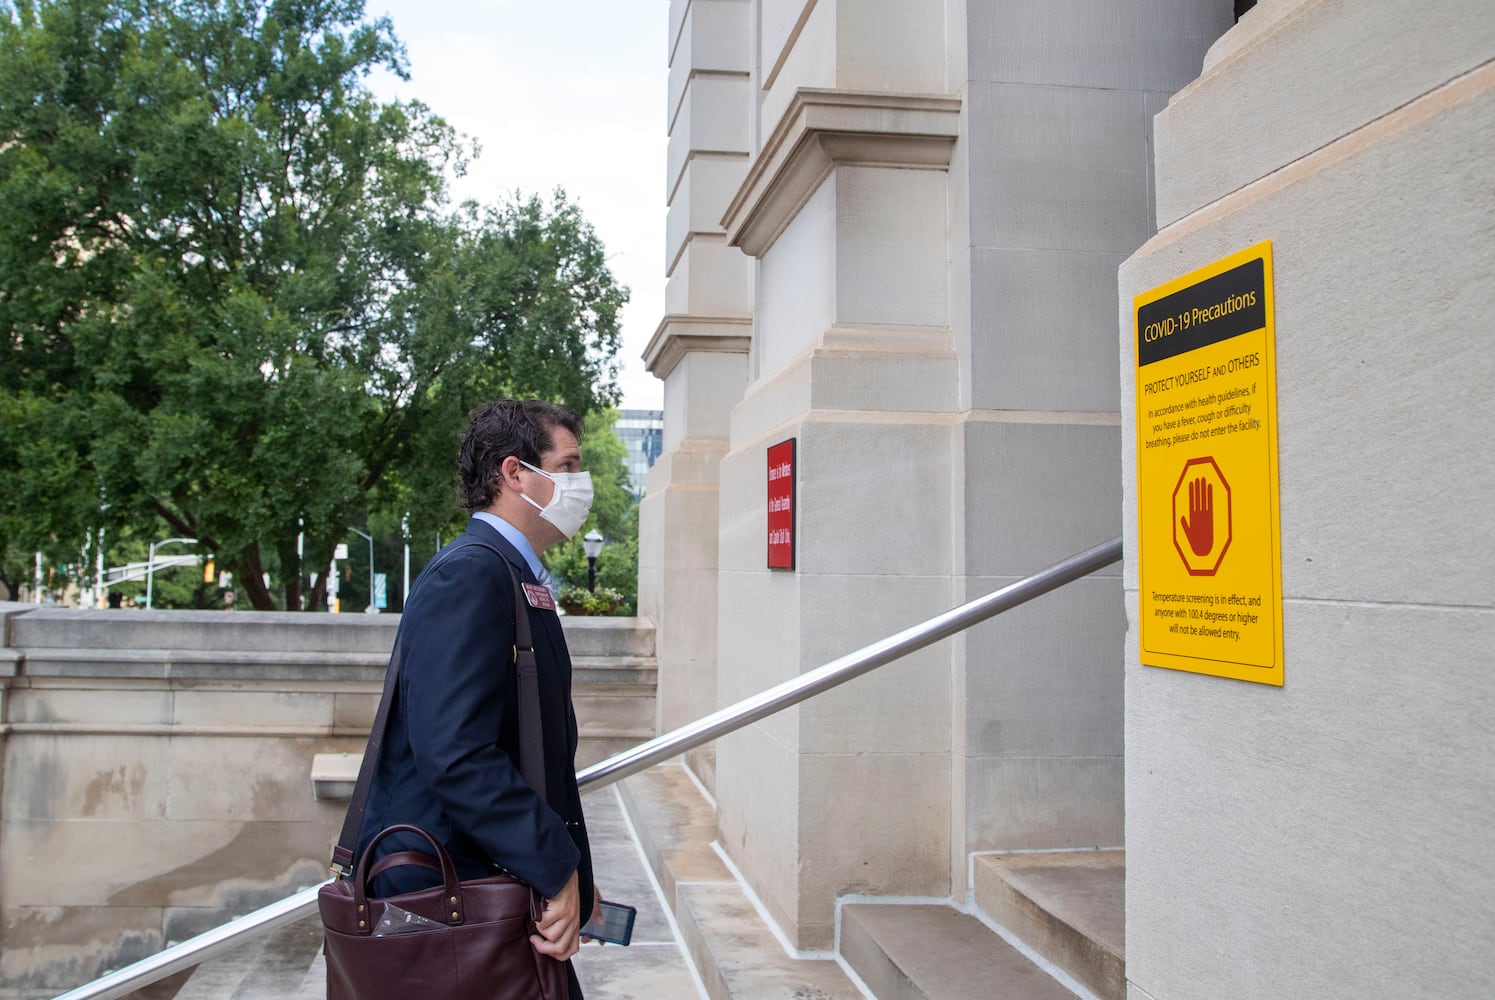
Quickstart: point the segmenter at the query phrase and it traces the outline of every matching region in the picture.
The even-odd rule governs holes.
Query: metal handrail
[[[584,789],[595,782],[604,785],[633,774],[798,703],[1071,582],[1122,559],[1122,539],[1118,537],[1073,556],[1038,573],[849,654],[587,768],[578,773],[578,784]]]
[[[306,917],[317,908],[319,884],[295,893],[90,982],[61,995],[56,1000],[113,1000],[127,996],[169,976],[201,964],[209,959]]]
[[[1085,576],[1122,559],[1122,539],[1118,537],[1072,556],[1038,573],[856,651],[578,772],[578,785],[583,791],[602,787],[744,727]],[[319,883],[59,996],[56,1000],[114,1000],[309,915],[316,909]]]

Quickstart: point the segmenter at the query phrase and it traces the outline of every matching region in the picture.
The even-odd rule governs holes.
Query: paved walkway
[[[706,995],[687,960],[672,916],[664,905],[615,790],[607,787],[584,798],[597,878],[607,898],[633,905],[639,910],[631,945],[627,947],[586,944],[574,961],[588,1000],[705,1000]],[[312,915],[279,931],[261,943],[240,948],[201,967],[132,995],[130,1000],[325,1000],[325,967],[321,952],[322,930],[319,916]],[[40,1000],[52,993],[3,993],[4,1000]]]
[[[586,944],[574,961],[588,1000],[685,1000],[707,996],[685,954],[676,924],[647,866],[616,791],[611,786],[586,795],[583,800],[591,843],[596,881],[606,899],[633,905],[639,910],[630,947],[625,948],[611,945]]]

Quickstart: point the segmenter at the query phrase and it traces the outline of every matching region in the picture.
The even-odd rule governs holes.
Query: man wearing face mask
[[[464,880],[508,871],[536,888],[548,902],[531,943],[537,952],[567,963],[572,1000],[582,995],[569,960],[579,949],[579,928],[594,912],[597,897],[574,764],[578,733],[571,698],[571,663],[539,554],[579,531],[591,507],[590,474],[580,471],[580,419],[568,409],[537,400],[493,402],[474,412],[459,452],[459,499],[472,516],[465,533],[435,556],[418,579],[406,603],[397,640],[402,659],[397,689],[359,835],[358,856],[378,831],[397,823],[416,824],[444,842]],[[510,566],[520,581],[539,668],[547,800],[536,795],[521,776],[515,666],[515,603]],[[424,869],[406,865],[381,874],[373,886],[378,896],[412,891],[440,882]],[[395,834],[379,843],[378,854],[422,849],[421,840]]]

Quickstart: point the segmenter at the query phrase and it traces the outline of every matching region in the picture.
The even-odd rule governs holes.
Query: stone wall
[[[1113,346],[1115,267],[1150,235],[1149,116],[1197,74],[1207,45],[1231,23],[1230,3],[1057,4],[1050,0],[919,0],[710,2],[675,0],[688,35],[674,44],[675,58],[718,50],[723,34],[749,41],[717,112],[745,120],[731,129],[740,177],[720,217],[727,247],[750,259],[751,312],[740,397],[703,382],[718,437],[711,485],[717,535],[699,539],[703,521],[659,503],[646,510],[645,537],[689,538],[716,561],[715,585],[691,609],[715,609],[714,648],[662,682],[662,705],[707,691],[723,706],[1054,563],[1119,531],[1119,428]],[[836,897],[847,893],[965,898],[972,851],[1112,846],[1122,839],[1122,582],[1114,569],[718,742],[715,781],[722,844],[796,948],[830,946]],[[797,439],[795,570],[766,569],[766,449]],[[693,396],[696,371],[677,365],[665,385],[668,400]]]
[[[961,517],[953,562],[964,600],[993,590],[1120,532],[1120,422],[1113,341],[1116,268],[1152,234],[1151,117],[1198,74],[1207,48],[1233,22],[1230,3],[1189,0],[1100,4],[1038,0],[965,3],[963,138],[952,183],[959,212],[953,219],[954,342],[961,361],[961,411],[956,469]],[[1125,627],[1119,567],[1112,567],[974,630],[960,641],[955,680],[963,709],[954,761],[959,819],[952,842],[952,878],[960,887],[970,852],[1121,845],[1123,838],[1122,639]]]
[[[4,769],[0,811],[0,996],[49,996],[321,880],[346,804],[313,797],[312,760],[319,753],[360,753],[367,738],[399,616],[50,609],[1,604],[0,688]],[[637,619],[566,619],[566,631],[573,650],[579,723],[590,759],[653,735],[653,630]]]
[[[1120,310],[1128,607],[1134,626],[1127,640],[1127,970],[1132,1000],[1291,998],[1445,998],[1495,995],[1495,870],[1488,851],[1495,822],[1495,705],[1488,682],[1495,653],[1495,520],[1488,513],[1495,477],[1487,443],[1495,422],[1490,332],[1495,309],[1495,18],[1487,1],[1279,0],[1260,4],[1214,47],[1202,75],[1156,119],[1159,234],[1121,268]],[[1138,665],[1132,296],[1266,239],[1273,243],[1285,685],[1279,688]]]

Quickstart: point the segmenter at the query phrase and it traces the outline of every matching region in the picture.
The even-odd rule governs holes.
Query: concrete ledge
[[[304,654],[239,650],[137,649],[79,648],[26,648],[19,651],[25,675],[39,677],[142,678],[170,679],[175,678],[272,681],[277,680],[300,680],[382,682],[389,653],[308,652]]]
[[[647,618],[627,617],[562,616],[560,620],[573,663],[578,659],[601,656],[621,658],[654,658],[654,624]]]
[[[1291,0],[1257,6],[1215,45],[1199,78],[1175,95],[1155,122],[1156,163],[1168,166],[1157,173],[1157,220],[1159,230],[1275,171],[1365,127],[1392,109],[1404,107],[1489,61],[1495,26],[1486,0],[1443,0],[1436,11],[1418,0],[1383,0],[1377,3],[1348,4],[1323,0]],[[1270,121],[1270,128],[1220,128],[1220,122]],[[1385,58],[1366,58],[1367,53],[1385,51]]]
[[[363,753],[320,753],[313,756],[311,774],[314,798],[318,800],[348,800],[351,796],[360,770]]]
[[[36,985],[52,995],[100,973],[320,879],[343,810],[336,801],[351,794],[398,623],[397,616],[79,610],[10,605],[0,609],[10,628],[0,667],[7,722],[0,729],[5,746],[3,846],[5,948],[0,953],[0,994]],[[646,619],[574,619],[563,626],[580,656],[574,686],[584,762],[652,736],[654,681],[652,626]],[[264,996],[290,996],[300,981],[292,968]],[[230,995],[207,974],[195,982],[204,995]],[[127,872],[106,862],[119,856],[136,859]]]
[[[131,995],[134,1000],[219,1000],[230,997],[240,1000],[299,1000],[311,997],[325,997],[326,990],[324,966],[318,963],[323,937],[320,916],[313,915],[281,928],[266,938],[245,944],[188,972]],[[308,968],[320,974],[312,981]]]
[[[836,165],[844,163],[904,168],[944,170],[948,168],[958,132],[960,102],[958,98],[804,88],[798,91],[759,153],[722,221],[731,242],[753,257],[763,257]]]
[[[52,648],[220,650],[256,650],[262,652],[368,653],[388,656],[399,621],[399,615],[372,615],[266,612],[90,610],[45,607],[12,619],[9,645],[22,648]]]
[[[693,352],[747,354],[750,346],[752,319],[735,317],[710,317],[672,314],[664,316],[643,353],[646,370],[661,380],[666,379],[686,354]]]
[[[10,601],[0,601],[0,647],[11,645],[10,637],[12,621],[19,616],[39,610],[41,606],[37,605]]]
[[[1074,1000],[1074,994],[977,920],[950,907],[934,904],[847,904],[842,910],[840,953],[880,1000],[926,998],[930,1000],[962,1000],[979,996],[991,1000]]]
[[[1126,993],[1125,958],[1125,853],[1119,850],[1044,853],[977,855],[974,860],[976,903],[988,916],[1106,1000],[1124,1000]]]

